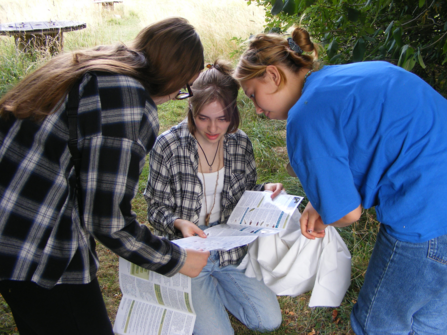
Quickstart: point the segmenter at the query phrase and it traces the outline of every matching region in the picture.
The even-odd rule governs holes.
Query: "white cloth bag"
[[[299,211],[293,218],[294,224],[288,229],[274,235],[260,237],[249,245],[248,252],[238,268],[245,269],[245,274],[249,277],[255,277],[259,280],[263,280],[270,289],[278,295],[296,296],[306,292],[312,290],[309,307],[323,306],[328,307],[335,307],[339,306],[350,284],[351,270],[351,255],[346,245],[334,227],[327,227],[325,237],[321,239],[309,240],[302,235],[299,226]]]

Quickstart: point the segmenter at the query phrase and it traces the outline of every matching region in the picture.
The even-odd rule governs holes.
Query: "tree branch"
[[[407,22],[403,23],[402,22],[402,26],[403,26],[412,22],[416,20],[422,15],[426,13],[434,4],[436,0],[433,0],[433,1],[428,8],[419,14],[418,16],[411,20]]]
[[[421,49],[422,50],[426,49],[434,45],[444,38],[447,34],[447,32],[445,33],[437,40],[433,43]]]

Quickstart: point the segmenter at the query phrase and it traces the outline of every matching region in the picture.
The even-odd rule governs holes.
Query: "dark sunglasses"
[[[180,90],[176,96],[175,99],[178,100],[182,100],[193,96],[192,90],[191,89],[189,85],[190,84],[186,84],[186,86],[187,92]],[[184,88],[183,89],[184,91]]]

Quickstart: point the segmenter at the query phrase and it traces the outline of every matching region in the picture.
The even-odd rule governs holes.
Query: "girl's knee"
[[[251,327],[247,325],[247,327],[254,331],[265,332],[273,331],[277,329],[281,326],[282,320],[281,310],[278,308],[279,309],[272,311],[271,309],[270,313],[265,313],[265,315],[261,316],[260,319],[259,323],[255,326]]]
[[[282,320],[282,316],[279,310],[278,316],[277,314],[267,325],[264,321],[263,324],[263,325],[265,329],[261,331],[272,331],[277,329],[281,326]]]

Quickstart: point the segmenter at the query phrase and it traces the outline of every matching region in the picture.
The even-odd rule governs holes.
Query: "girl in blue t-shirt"
[[[358,300],[351,314],[351,326],[357,334],[407,334],[411,332],[436,334],[447,333],[447,319],[444,314],[447,307],[447,226],[444,222],[447,212],[444,201],[447,193],[447,100],[417,76],[386,62],[367,62],[343,65],[319,67],[314,58],[318,51],[305,30],[296,27],[291,38],[268,34],[259,34],[250,43],[248,50],[242,55],[235,74],[246,94],[255,104],[256,112],[269,118],[287,120],[287,146],[291,165],[299,178],[310,201],[301,216],[301,228],[303,235],[310,239],[324,237],[326,225],[338,227],[348,226],[360,218],[363,208],[375,207],[381,227]]]

